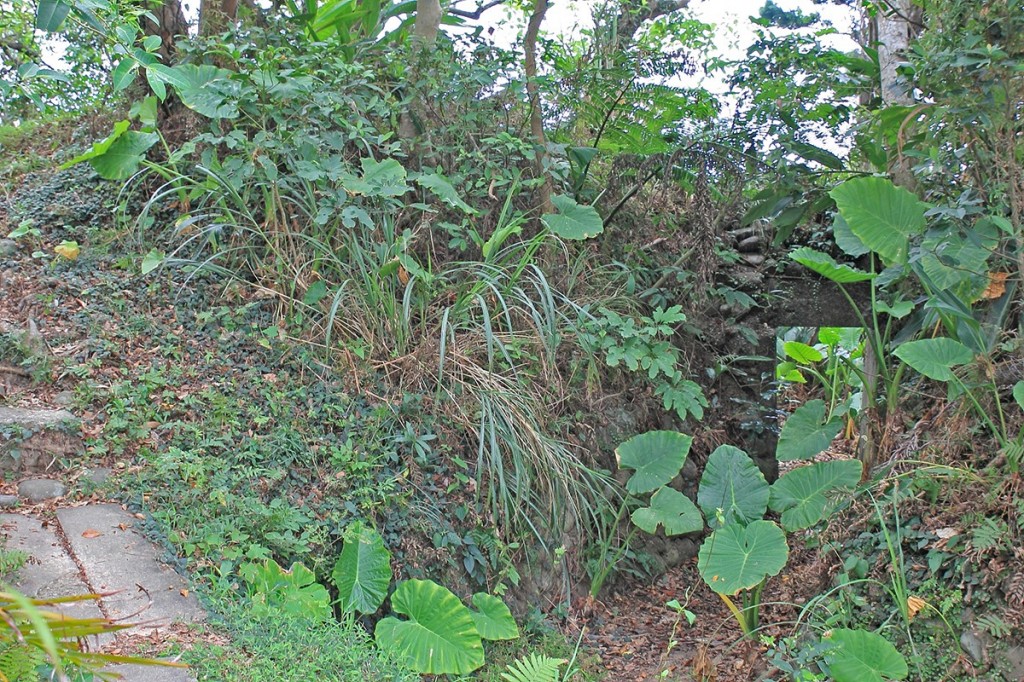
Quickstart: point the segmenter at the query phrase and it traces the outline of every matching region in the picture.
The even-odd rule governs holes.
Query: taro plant
[[[430,580],[406,580],[398,583],[390,596],[392,614],[378,621],[374,633],[377,644],[410,669],[423,674],[468,674],[485,664],[483,641],[515,639],[520,635],[514,619],[502,600],[484,592],[472,596],[473,609],[469,608],[450,590]],[[388,588],[391,582],[390,554],[376,530],[356,522],[347,529],[342,553],[330,577],[338,591],[337,606],[346,619],[358,613],[372,614],[378,611],[388,597]],[[283,614],[323,621],[331,616],[331,598],[325,587],[316,583],[312,573],[299,563],[286,572],[271,559],[260,564],[246,564],[239,570],[250,585],[253,603],[264,609],[276,610]]]
[[[752,459],[740,449],[724,444],[710,454],[700,481],[696,503],[669,485],[682,469],[692,443],[690,436],[670,431],[652,431],[637,435],[620,445],[615,454],[620,467],[634,471],[626,483],[626,493],[617,518],[621,520],[627,507],[635,507],[630,516],[633,525],[624,543],[613,552],[605,542],[590,591],[595,596],[617,562],[621,559],[636,528],[654,534],[660,526],[667,536],[698,532],[706,525],[712,530],[698,552],[698,569],[705,582],[722,598],[747,636],[752,635],[758,627],[761,593],[768,578],[781,572],[788,559],[787,533],[807,528],[827,517],[834,509],[834,492],[854,487],[861,478],[862,466],[858,460],[825,461],[798,466],[770,486]],[[841,429],[837,417],[823,422],[825,409],[822,400],[800,409],[783,430],[777,455],[781,460],[807,460],[819,454]],[[769,508],[780,515],[781,524],[763,518]],[[649,496],[644,507],[640,496]]]
[[[776,368],[776,378],[781,381],[804,384],[811,378],[824,390],[828,415],[846,415],[848,433],[852,431],[853,421],[860,409],[863,396],[862,390],[863,362],[865,343],[863,329],[854,327],[823,327],[817,330],[818,343],[813,345],[794,339],[782,340],[779,354],[785,358]]]

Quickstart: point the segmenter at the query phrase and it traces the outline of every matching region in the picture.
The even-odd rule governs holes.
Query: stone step
[[[159,560],[160,550],[134,528],[137,520],[115,504],[96,504],[79,507],[58,509],[57,517],[73,553],[83,568],[87,582],[95,591],[114,594],[103,597],[102,606],[107,615],[116,620],[141,624],[128,633],[151,636],[172,623],[191,623],[205,621],[205,613],[181,576]]]
[[[40,473],[56,468],[60,461],[79,455],[84,450],[77,417],[65,410],[33,409],[10,407],[0,407],[0,472]]]

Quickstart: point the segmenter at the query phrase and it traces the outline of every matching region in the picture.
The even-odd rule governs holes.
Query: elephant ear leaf
[[[783,527],[790,532],[812,526],[826,516],[830,503],[828,493],[843,488],[852,488],[859,482],[862,471],[862,462],[855,460],[835,460],[804,465],[791,471],[780,478],[770,487],[770,509],[780,513]]]
[[[684,464],[692,443],[692,437],[673,431],[649,431],[633,437],[621,444],[615,452],[619,467],[635,470],[626,485],[628,491],[633,494],[639,494],[651,492],[668,483],[676,477]]]
[[[833,647],[827,650],[824,657],[828,663],[830,675],[835,682],[882,682],[905,679],[910,673],[905,659],[894,646],[879,634],[870,631],[835,628],[824,641],[833,643]]]
[[[698,569],[706,584],[718,594],[733,595],[742,590],[750,589],[758,585],[766,578],[778,574],[785,565],[788,557],[788,547],[783,530],[773,522],[760,520],[745,526],[737,523],[730,524],[714,531],[703,543],[698,554]]]
[[[406,580],[397,587],[391,598],[392,611],[407,616],[405,620],[390,616],[379,621],[375,629],[375,640],[381,648],[387,649],[416,672],[435,675],[447,674],[460,675],[468,674],[484,665],[484,652],[481,638],[469,609],[448,589],[430,580]]]
[[[766,511],[769,499],[769,487],[763,475],[750,457],[740,449],[723,444],[710,455],[700,482],[697,501],[711,527],[715,527],[732,523],[746,524],[762,517]]]
[[[471,612],[476,627],[482,639],[491,640],[511,640],[519,637],[519,631],[514,619],[508,607],[500,598],[484,593],[473,594],[472,602],[476,610]]]
[[[347,530],[341,555],[332,573],[332,580],[338,588],[338,601],[342,610],[348,613],[356,611],[366,614],[374,613],[384,601],[391,578],[390,554],[386,548],[380,535],[373,529],[356,522]]]

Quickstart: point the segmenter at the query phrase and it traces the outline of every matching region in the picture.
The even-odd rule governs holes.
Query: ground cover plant
[[[497,8],[522,25],[511,49],[492,39],[487,9],[421,2],[203,3],[194,28],[177,0],[154,7],[103,0],[20,1],[1,21],[0,242],[1,400],[13,406],[64,404],[83,418],[86,462],[61,462],[75,495],[124,501],[208,604],[213,623],[193,641],[168,642],[203,679],[497,679],[508,680],[667,679],[1018,679],[1024,674],[1021,464],[1024,459],[1024,365],[1021,361],[1021,20],[1019,1],[998,0],[923,8],[911,0],[839,3],[864,23],[844,48],[823,15],[764,3],[747,53],[733,62],[712,55],[724,34],[692,13],[701,2],[599,2],[581,34],[555,32],[545,0]],[[804,299],[805,322],[776,343],[779,281],[846,303],[858,326],[840,330]],[[74,472],[88,464],[114,471],[100,487]],[[54,42],[68,44],[66,68],[48,62]],[[730,89],[682,85],[701,72]]]

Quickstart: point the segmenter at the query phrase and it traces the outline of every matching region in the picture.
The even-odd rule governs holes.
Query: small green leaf
[[[952,368],[966,364],[973,360],[974,354],[967,346],[955,340],[942,337],[943,338],[925,339],[904,343],[897,347],[894,354],[915,370],[927,377],[937,381],[948,382],[955,379]]]
[[[842,429],[842,420],[836,416],[825,422],[826,405],[823,400],[812,400],[799,407],[787,419],[781,431],[777,448],[777,460],[784,461],[810,459],[825,450]]]
[[[309,286],[303,298],[303,303],[308,306],[314,306],[322,300],[327,294],[327,288],[325,282],[322,280],[317,280]]]
[[[552,202],[559,212],[558,214],[546,214],[542,216],[542,220],[553,233],[565,239],[580,240],[591,238],[603,232],[603,220],[593,206],[586,205],[580,206],[572,197],[565,195],[552,196]]]
[[[142,275],[147,275],[161,266],[164,262],[165,258],[165,254],[161,251],[153,247],[143,258],[141,266],[141,271]]]
[[[684,464],[693,440],[692,437],[674,431],[650,431],[630,438],[619,446],[614,453],[620,468],[633,469],[634,473],[627,482],[626,487],[633,495],[650,492],[668,483],[676,477]]]
[[[37,8],[35,26],[40,30],[48,32],[54,32],[59,31],[71,9],[70,5],[62,0],[40,0],[39,4]]]
[[[702,514],[688,497],[672,488],[662,486],[651,498],[649,507],[641,508],[634,511],[631,516],[633,523],[646,532],[655,534],[659,525],[664,526],[666,536],[672,536],[700,531],[704,526]]]
[[[798,363],[806,365],[811,365],[820,362],[824,359],[824,355],[814,347],[804,343],[793,341],[785,343],[783,349],[786,355]]]
[[[1024,381],[1018,381],[1013,388],[1013,395],[1016,401],[1021,408],[1024,409]]]
[[[481,638],[492,641],[501,640],[511,640],[519,637],[519,631],[514,619],[508,607],[500,598],[484,593],[477,593],[472,596],[472,601],[477,610],[470,612]]]
[[[912,312],[915,307],[913,301],[899,300],[890,305],[883,301],[878,301],[875,306],[878,311],[885,313],[896,319],[901,319]]]
[[[358,179],[353,179],[345,183],[346,190],[369,197],[398,197],[410,190],[405,180],[407,176],[406,170],[396,159],[390,158],[379,161],[364,157],[360,161],[364,176]]]
[[[429,190],[439,197],[442,201],[450,206],[457,208],[468,214],[474,215],[479,212],[464,201],[453,186],[444,176],[434,173],[425,173],[419,175],[415,178],[415,182],[424,188]]]
[[[138,64],[134,59],[127,57],[120,61],[113,71],[112,78],[114,92],[119,92],[126,89],[134,83],[136,76],[136,71]]]
[[[153,132],[146,133],[135,131],[127,131],[115,140],[103,154],[90,158],[89,162],[101,177],[108,180],[126,179],[136,172],[139,166],[145,157],[145,153],[161,139],[159,133]]]

